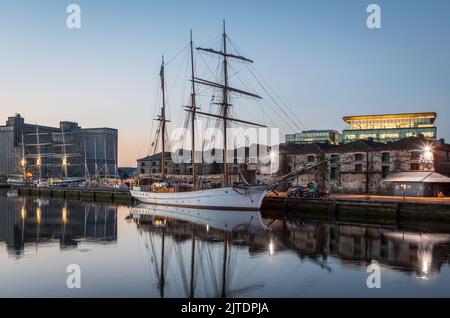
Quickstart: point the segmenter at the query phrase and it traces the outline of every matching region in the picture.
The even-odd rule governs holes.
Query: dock
[[[347,195],[338,195],[327,198],[307,198],[270,195],[263,200],[262,211],[264,216],[278,218],[299,218],[345,222],[349,221],[372,222],[389,225],[407,221],[422,222],[445,222],[450,223],[450,198],[416,198],[381,196]],[[19,195],[66,199],[132,205],[136,202],[127,190],[117,189],[55,188],[19,187],[18,191]]]
[[[52,187],[48,188],[28,187],[21,187],[17,188],[19,195],[36,196],[40,197],[57,198],[67,199],[88,201],[110,203],[117,203],[130,205],[134,203],[134,199],[127,190],[105,189],[99,189],[91,188],[93,189],[77,188],[60,188]]]
[[[394,224],[401,221],[450,222],[450,201],[444,200],[438,200],[434,198],[411,198],[378,196],[362,196],[344,195],[326,198],[309,198],[277,196],[270,196],[265,199],[262,209],[265,215],[272,215],[276,217],[317,219],[318,220],[330,220],[344,222],[351,221],[372,222],[388,224]]]

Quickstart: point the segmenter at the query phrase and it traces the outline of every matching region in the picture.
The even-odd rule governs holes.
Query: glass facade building
[[[383,115],[351,116],[345,117],[342,119],[349,124],[349,127],[343,131],[343,143],[348,143],[356,140],[372,138],[374,141],[383,143],[395,141],[400,139],[422,135],[427,138],[436,139],[437,130],[434,124],[438,113],[428,112],[426,113],[387,114]]]
[[[342,141],[342,135],[338,131],[332,130],[309,130],[307,131],[302,131],[301,133],[287,134],[285,137],[285,142],[289,144],[305,144],[317,142],[315,143],[321,143],[340,144]]]

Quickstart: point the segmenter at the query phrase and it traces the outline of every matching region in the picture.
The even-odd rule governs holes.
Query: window
[[[330,173],[330,178],[331,180],[335,180],[338,179],[339,171],[338,169],[334,167],[335,168],[331,168]]]
[[[357,153],[359,154],[355,154],[355,161],[363,161],[363,154]]]
[[[411,153],[411,160],[420,160],[421,154],[421,152],[419,151],[414,151],[412,152]]]
[[[355,167],[355,171],[358,172],[362,172],[363,170],[363,165],[361,164],[356,164]]]
[[[332,164],[335,164],[339,162],[339,156],[337,155],[331,155],[331,159],[330,160]]]
[[[141,162],[141,167],[145,167],[145,162]]]
[[[315,160],[315,156],[313,155],[309,155],[307,158],[308,162],[314,162]]]
[[[140,169],[141,174],[144,174],[145,172],[145,170],[144,169]]]
[[[386,178],[389,175],[390,171],[390,167],[388,166],[383,166],[382,169],[382,178]]]
[[[420,170],[420,163],[411,163],[410,168],[410,170]]]
[[[382,153],[382,162],[385,163],[389,163],[390,161],[390,154],[389,152],[386,152]]]

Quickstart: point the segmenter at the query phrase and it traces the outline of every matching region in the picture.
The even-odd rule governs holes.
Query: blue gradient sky
[[[247,55],[253,59],[258,70],[309,129],[343,129],[345,125],[341,118],[346,115],[401,112],[438,111],[438,136],[450,139],[450,18],[450,1],[402,1],[334,1],[280,1],[248,0],[244,1],[184,0],[147,1],[89,0],[44,0],[38,1],[0,0],[0,121],[17,112],[31,122],[54,125],[60,120],[75,120],[85,127],[106,126],[118,128],[120,136],[120,165],[135,165],[135,159],[148,151],[149,129],[154,113],[161,53],[174,57],[187,42],[188,31],[191,27],[199,44],[219,36],[223,17],[227,20],[229,35]],[[70,31],[66,26],[66,6],[71,3],[80,4],[82,11],[82,29]],[[382,9],[382,30],[370,30],[365,26],[368,3],[378,3]],[[280,118],[274,120],[285,132],[289,132]],[[168,79],[175,76],[168,69]],[[171,105],[176,113],[178,105]]]

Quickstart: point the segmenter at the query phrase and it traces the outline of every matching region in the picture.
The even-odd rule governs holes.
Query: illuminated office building
[[[371,139],[376,142],[380,142],[385,143],[399,140],[404,138],[415,137],[422,135],[427,138],[436,139],[437,130],[434,124],[437,116],[436,112],[427,112],[423,113],[416,113],[394,114],[376,115],[352,116],[344,117],[343,120],[349,124],[349,127],[343,131],[343,143],[348,143],[357,140],[366,140]]]
[[[285,139],[286,139],[286,143],[291,144],[300,144],[319,143],[340,144],[342,140],[342,135],[338,131],[334,130],[306,130],[308,131],[303,131],[299,133],[290,134],[286,134]]]

